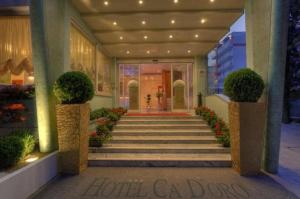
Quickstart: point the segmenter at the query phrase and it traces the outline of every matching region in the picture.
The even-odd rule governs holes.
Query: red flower
[[[5,106],[4,108],[10,110],[24,110],[25,108],[25,106],[23,104],[19,103],[20,104],[10,104]]]
[[[92,137],[96,137],[97,135],[98,134],[94,131],[95,132],[92,132],[90,136]]]
[[[216,130],[219,130],[220,128],[220,126],[218,122],[216,122],[215,127]]]

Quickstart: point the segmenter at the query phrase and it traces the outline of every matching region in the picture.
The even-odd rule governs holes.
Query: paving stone
[[[65,176],[59,178],[34,197],[34,199],[165,199],[169,198],[176,199],[238,199],[297,199],[297,197],[288,191],[269,177],[263,174],[256,177],[241,177],[231,169],[209,168],[105,168],[95,167],[90,169],[78,176]]]

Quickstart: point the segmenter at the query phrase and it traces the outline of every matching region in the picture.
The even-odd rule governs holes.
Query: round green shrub
[[[264,83],[260,75],[250,69],[246,68],[245,69],[241,69],[230,74],[226,77],[224,84],[224,92],[232,101],[241,102],[257,102],[258,100],[261,96],[263,92],[264,88]]]
[[[16,165],[22,157],[24,153],[24,144],[22,140],[19,137],[15,136],[8,136],[0,138],[0,168],[5,168]]]
[[[65,104],[81,104],[86,102],[92,99],[94,95],[94,89],[92,81],[91,81],[87,75],[81,72],[77,71],[73,71],[71,72],[67,72],[62,75],[58,78],[54,84],[53,91],[55,96],[56,96],[60,103]]]

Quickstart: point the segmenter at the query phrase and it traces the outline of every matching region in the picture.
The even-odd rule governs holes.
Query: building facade
[[[246,67],[246,32],[232,32],[227,35],[218,45],[216,48],[209,53],[209,61],[208,65],[209,69],[209,76],[213,79],[209,81],[209,89],[211,93],[223,93],[224,85],[224,81],[228,74],[239,69]]]

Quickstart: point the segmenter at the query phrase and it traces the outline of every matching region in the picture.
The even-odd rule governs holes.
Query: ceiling
[[[207,54],[229,30],[231,25],[243,14],[244,4],[244,0],[71,0],[81,14],[84,20],[92,30],[95,35],[102,44],[105,51],[111,56],[121,58],[157,58],[190,57]]]

